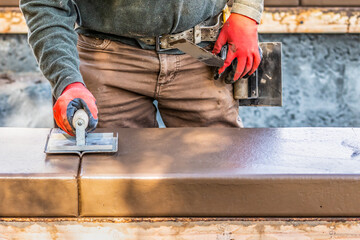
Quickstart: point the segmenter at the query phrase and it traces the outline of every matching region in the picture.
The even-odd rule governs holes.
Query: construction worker
[[[20,0],[20,6],[29,28],[29,40],[42,72],[52,85],[54,96],[57,100],[54,106],[54,117],[58,126],[68,133],[73,135],[72,117],[77,109],[85,109],[90,119],[87,131],[95,129],[97,124],[101,127],[157,127],[156,110],[153,101],[158,100],[158,107],[166,127],[243,127],[238,114],[238,102],[233,99],[232,85],[219,81],[214,81],[211,68],[178,50],[168,48],[167,43],[174,38],[183,38],[194,40],[194,31],[200,31],[202,39],[199,45],[206,48],[213,47],[203,32],[210,31],[210,38],[216,40],[213,50],[214,55],[219,53],[222,46],[228,44],[229,50],[224,66],[218,70],[221,74],[236,57],[238,62],[234,80],[253,73],[259,65],[260,61],[257,30],[263,8],[263,0],[234,0],[230,16],[218,34],[219,26],[216,22],[228,1],[224,0],[115,0],[98,1],[77,0]]]

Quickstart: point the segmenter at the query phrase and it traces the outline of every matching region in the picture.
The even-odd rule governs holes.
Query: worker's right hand
[[[98,110],[96,104],[96,99],[91,93],[82,83],[77,82],[68,85],[64,90],[61,95],[57,100],[53,108],[54,118],[56,122],[59,127],[70,135],[74,136],[75,130],[74,126],[72,126],[72,120],[74,115],[77,110],[81,109],[85,110],[89,117],[89,122],[88,126],[86,130],[88,132],[92,131],[96,128],[98,121]]]
[[[237,63],[235,65],[236,69],[232,82],[236,81],[240,78],[242,78],[247,75],[250,76],[255,72],[259,65],[261,60],[259,51],[258,40],[258,25],[255,20],[243,15],[235,13],[232,13],[225,23],[213,48],[213,54],[220,54],[222,47],[226,44],[228,44],[228,52],[223,66],[218,70],[218,74],[222,74],[228,66],[230,66],[236,58]]]

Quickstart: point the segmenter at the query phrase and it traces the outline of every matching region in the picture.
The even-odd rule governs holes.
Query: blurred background
[[[277,41],[283,43],[282,69],[283,75],[283,107],[240,107],[240,114],[246,127],[360,127],[360,0],[265,0],[265,10],[260,27],[260,41]],[[0,127],[53,127],[52,110],[52,96],[49,84],[39,71],[36,61],[27,42],[27,28],[18,7],[18,1],[10,0],[0,0]]]

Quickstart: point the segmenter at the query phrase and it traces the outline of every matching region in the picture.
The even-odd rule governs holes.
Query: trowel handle
[[[233,84],[234,92],[233,90],[234,95],[234,99],[237,100],[247,99],[249,98],[248,93],[248,78],[242,78],[238,80]]]
[[[87,113],[82,109],[80,109],[75,112],[72,123],[75,129],[79,129],[77,128],[84,129],[84,131],[87,127],[89,122],[89,117]]]

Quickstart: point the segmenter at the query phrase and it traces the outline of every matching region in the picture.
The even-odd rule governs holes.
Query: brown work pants
[[[167,127],[242,127],[242,123],[238,115],[238,102],[233,99],[233,92],[232,85],[226,84],[222,81],[213,79],[213,73],[209,67],[188,55],[180,55],[158,54],[152,50],[145,50],[115,41],[98,39],[79,35],[78,50],[81,63],[80,68],[83,78],[87,87],[96,98],[99,111],[99,122],[98,127],[159,127],[156,118],[156,108],[153,103],[154,99],[158,101],[158,107],[164,123]]]

